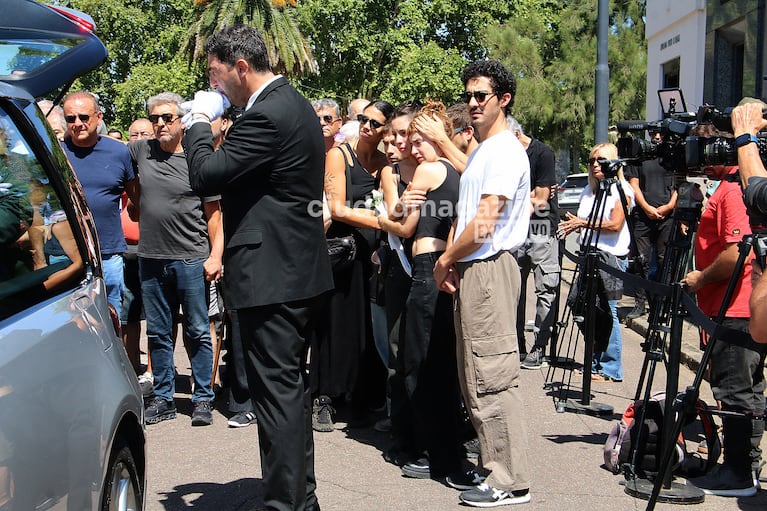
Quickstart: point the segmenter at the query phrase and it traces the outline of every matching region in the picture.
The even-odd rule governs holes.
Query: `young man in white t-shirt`
[[[525,450],[527,444],[524,407],[518,383],[519,360],[515,318],[520,290],[520,272],[512,253],[526,241],[530,219],[529,198],[529,161],[523,146],[507,128],[505,117],[513,102],[517,86],[513,75],[498,61],[484,60],[471,63],[463,71],[464,92],[461,98],[468,104],[475,129],[479,133],[481,144],[471,155],[461,179],[457,216],[448,248],[435,264],[434,275],[442,290],[455,293],[456,299],[455,327],[458,344],[458,366],[461,389],[479,439],[483,467],[490,472],[484,483],[461,493],[460,500],[469,506],[484,507],[530,502],[528,463]]]

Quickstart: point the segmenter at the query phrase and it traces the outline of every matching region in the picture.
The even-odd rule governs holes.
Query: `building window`
[[[667,89],[670,88],[679,88],[680,84],[680,58],[678,57],[662,64],[662,79],[661,88]]]

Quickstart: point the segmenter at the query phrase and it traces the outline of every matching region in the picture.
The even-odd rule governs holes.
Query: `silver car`
[[[82,13],[54,8],[28,0],[0,0],[5,16],[0,28],[0,510],[143,510],[146,467],[142,401],[136,378],[119,338],[116,312],[108,306],[94,223],[79,184],[45,116],[34,100],[70,85],[80,75],[104,62],[107,50],[93,33],[93,21]]]
[[[561,218],[565,218],[567,212],[577,216],[577,212],[580,201],[581,193],[588,184],[588,174],[586,173],[568,175],[564,181],[558,186],[558,195],[559,213]]]

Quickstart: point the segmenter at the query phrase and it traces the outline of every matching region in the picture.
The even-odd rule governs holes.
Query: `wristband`
[[[740,135],[735,138],[735,143],[738,148],[742,147],[750,143],[754,143],[758,145],[759,139],[754,135],[749,133],[745,133]]]

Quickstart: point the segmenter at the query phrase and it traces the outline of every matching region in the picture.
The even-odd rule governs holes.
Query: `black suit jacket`
[[[324,138],[313,107],[281,76],[268,85],[253,104],[232,126],[224,143],[214,152],[210,125],[198,122],[188,130],[183,140],[192,188],[202,196],[221,194],[225,235],[224,270],[225,299],[228,308],[237,309],[296,301],[317,296],[334,287],[324,234],[321,210],[324,174]]]

